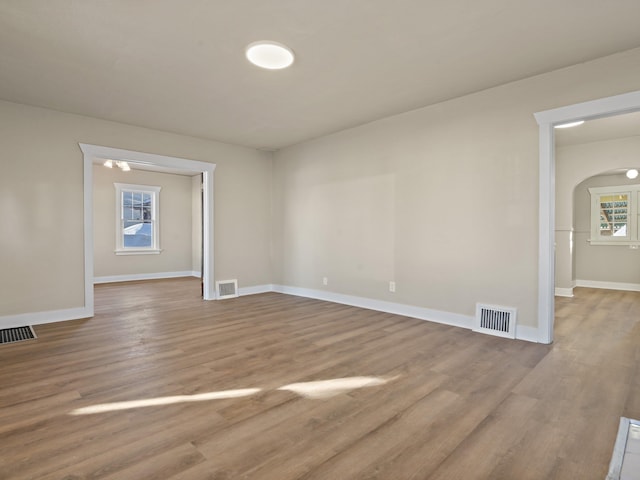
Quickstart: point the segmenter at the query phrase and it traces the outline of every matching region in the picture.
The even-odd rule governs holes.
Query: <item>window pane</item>
[[[123,194],[123,245],[125,248],[130,247],[144,248],[153,246],[152,230],[151,219],[151,195],[143,192],[125,191]]]
[[[123,191],[122,195],[123,199],[123,205],[124,207],[128,207],[132,206],[132,200],[133,202],[132,196],[133,192]]]
[[[136,249],[157,248],[158,244],[155,230],[156,226],[155,221],[155,215],[158,214],[154,210],[156,204],[159,187],[150,187],[148,192],[144,187],[134,188],[138,186],[131,185],[132,189],[125,189],[123,184],[115,184],[119,194],[118,198],[121,204],[121,216],[119,228],[120,239],[118,248],[130,249],[134,250]]]
[[[612,194],[600,196],[600,236],[614,236],[623,237],[627,236],[628,214],[628,204],[629,198],[627,193],[620,194]]]
[[[138,220],[142,220],[142,200],[143,194],[139,192],[135,192],[137,193],[134,193],[134,201],[135,209],[134,218]]]
[[[134,220],[124,220],[123,231],[124,235],[123,242],[124,247],[150,247],[153,245],[152,238],[152,224],[148,222],[141,222]]]
[[[613,236],[620,236],[625,237],[627,234],[627,224],[625,223],[615,223],[614,226],[614,231]]]

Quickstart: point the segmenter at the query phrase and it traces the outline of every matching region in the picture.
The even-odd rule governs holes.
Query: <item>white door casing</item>
[[[181,158],[80,143],[79,145],[84,155],[84,272],[85,304],[84,308],[91,317],[94,312],[94,301],[93,286],[94,280],[93,261],[93,164],[99,161],[108,159],[124,161],[158,167],[178,170],[195,174],[202,173],[203,183],[203,246],[202,257],[203,263],[202,280],[204,285],[203,296],[204,300],[212,300],[216,298],[214,275],[214,245],[213,196],[215,164]]]

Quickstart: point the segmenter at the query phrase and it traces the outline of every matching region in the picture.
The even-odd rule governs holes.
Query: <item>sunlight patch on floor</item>
[[[170,405],[175,404],[247,397],[264,390],[260,388],[243,389],[211,392],[199,394],[170,396],[100,404],[79,408],[72,411],[68,415],[84,415],[95,414],[139,408]],[[289,391],[310,399],[326,399],[355,389],[381,386],[399,377],[386,378],[371,376],[358,376],[316,381],[303,382],[286,385],[276,389],[280,391]]]
[[[73,410],[69,415],[83,415],[110,412],[144,407],[161,406],[174,404],[215,400],[237,398],[249,396],[262,391],[258,388],[243,389],[222,391],[190,395],[183,395],[162,397],[110,403],[94,405]]]
[[[386,379],[379,377],[361,376],[359,377],[351,377],[318,381],[314,381],[291,384],[281,387],[277,390],[285,390],[293,392],[306,398],[317,399],[329,398],[356,389],[383,385],[396,378]]]

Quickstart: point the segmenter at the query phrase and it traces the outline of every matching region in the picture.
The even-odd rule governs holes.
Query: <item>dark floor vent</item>
[[[475,320],[474,331],[509,338],[516,338],[516,308],[478,304],[476,306],[476,316]]]
[[[24,327],[19,327],[3,329],[0,329],[0,344],[4,344],[11,343],[28,340],[37,338],[31,326],[26,326]]]

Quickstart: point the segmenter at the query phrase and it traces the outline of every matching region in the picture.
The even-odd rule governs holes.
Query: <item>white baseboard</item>
[[[121,282],[132,281],[147,280],[162,279],[184,277],[200,276],[198,272],[188,271],[179,271],[175,272],[162,272],[143,274],[117,275],[113,276],[108,276],[94,277],[94,284]]]
[[[574,296],[573,291],[573,287],[571,288],[566,288],[556,287],[555,290],[555,296],[568,297],[572,297]]]
[[[50,311],[28,313],[4,316],[0,316],[0,329],[43,324],[86,318],[92,318],[93,312],[83,306],[78,308]],[[240,296],[270,292],[274,291],[272,285],[261,285],[241,288],[237,289]],[[136,275],[137,279],[132,276],[104,277],[99,277],[95,279],[95,283],[105,283],[149,279],[147,278],[139,278],[140,276]],[[197,276],[189,274],[192,272],[186,272],[190,275],[174,275],[175,277],[192,276]],[[156,278],[174,278],[164,276]],[[184,273],[182,272],[170,272],[173,273]]]
[[[251,295],[270,292],[274,292],[316,299],[399,315],[467,329],[473,329],[475,317],[403,304],[311,289],[279,285],[266,284],[261,285],[237,288],[239,296]],[[0,317],[0,328],[9,328],[21,326],[34,325],[91,317],[93,313],[83,307],[73,309],[44,312],[29,313]],[[532,342],[538,342],[538,329],[534,327],[516,325],[516,339]],[[132,275],[130,276],[104,277],[97,277],[94,283],[102,283],[151,279],[144,275]],[[164,276],[151,278],[168,278],[190,276],[190,272],[169,272],[173,277]]]
[[[640,291],[640,284],[629,283],[611,282],[598,281],[584,280],[576,280],[576,287],[582,287],[604,289],[616,290],[629,291]]]
[[[275,291],[273,285],[269,284],[265,285],[261,285],[245,287],[238,287],[238,295],[241,296],[257,294],[266,293]]]
[[[474,316],[469,316],[408,305],[342,294],[311,289],[279,285],[274,285],[274,291],[276,292],[333,302],[372,310],[395,314],[469,329],[473,328]]]
[[[473,329],[475,320],[473,316],[458,314],[409,305],[329,292],[325,291],[280,285],[273,285],[273,291],[281,293],[328,301],[378,311],[395,314],[462,328]],[[516,339],[538,343],[538,329],[534,327],[522,326],[516,326]]]
[[[529,326],[516,325],[516,339],[535,343],[539,343],[539,333],[538,328]]]
[[[0,316],[0,328],[10,328],[51,323],[92,317],[93,312],[83,307],[69,309],[38,312],[4,316]]]

